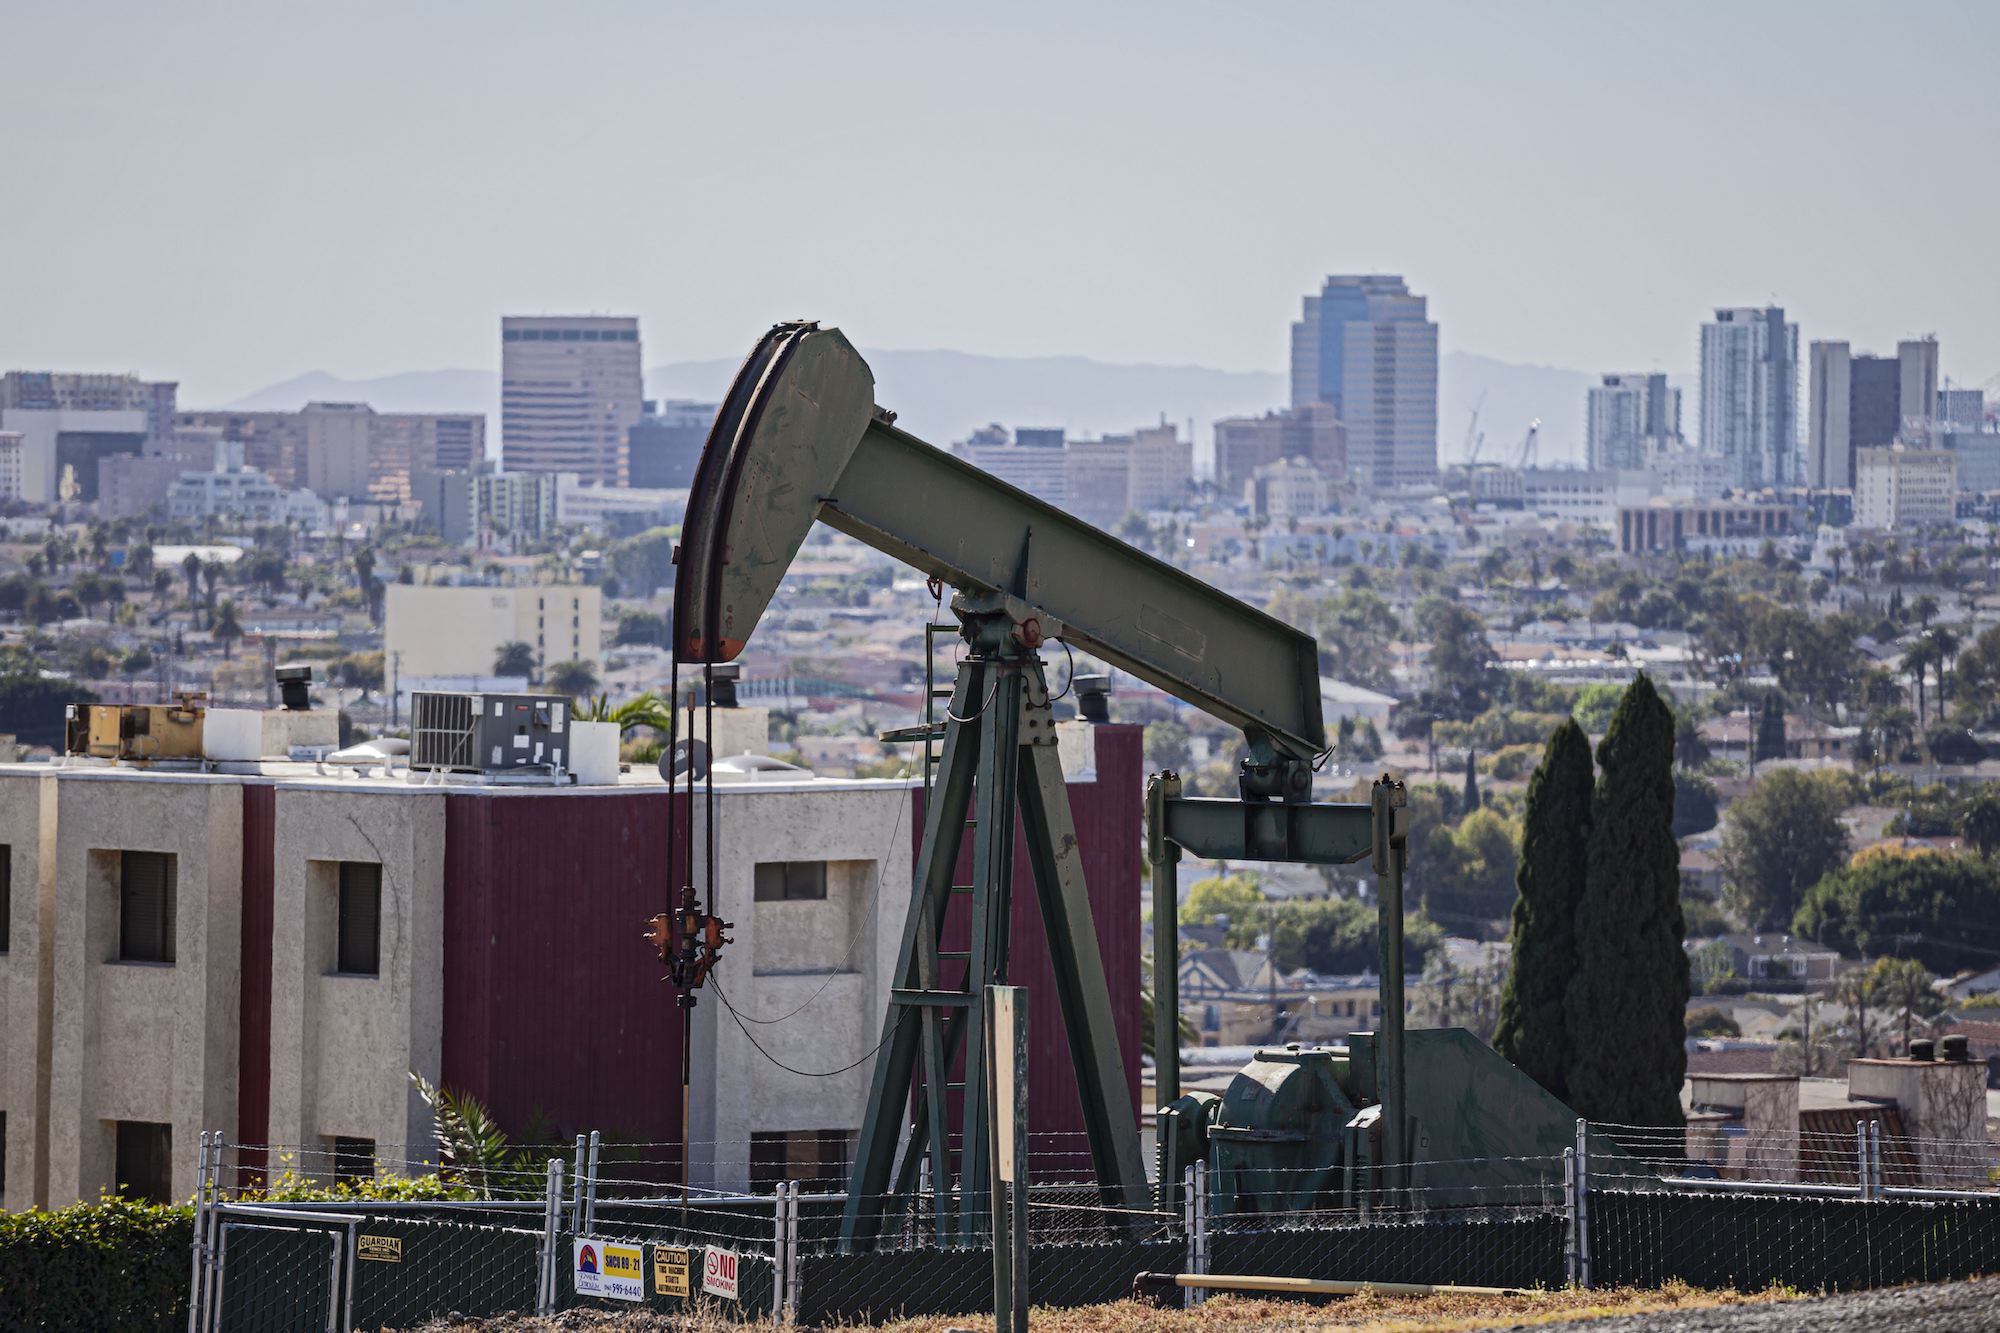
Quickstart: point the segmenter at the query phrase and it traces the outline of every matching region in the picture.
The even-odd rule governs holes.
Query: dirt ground
[[[1061,1310],[1032,1310],[1030,1324],[1036,1333],[1189,1333],[1211,1330],[1240,1333],[1456,1333],[1461,1330],[1531,1327],[1592,1319],[1789,1300],[1793,1293],[1775,1291],[1749,1296],[1733,1292],[1708,1292],[1677,1284],[1656,1290],[1554,1291],[1499,1297],[1464,1295],[1400,1297],[1365,1294],[1315,1306],[1296,1301],[1217,1296],[1195,1310],[1166,1310],[1135,1301]],[[751,1327],[716,1315],[672,1316],[640,1311],[626,1313],[576,1309],[551,1318],[511,1315],[477,1319],[440,1318],[413,1333],[726,1333]],[[967,1314],[901,1320],[878,1326],[888,1333],[944,1333],[952,1329],[980,1330],[991,1327],[991,1315]]]

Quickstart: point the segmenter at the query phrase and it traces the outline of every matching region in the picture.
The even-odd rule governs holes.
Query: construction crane
[[[1477,430],[1480,415],[1486,393],[1482,391],[1470,415],[1462,451],[1468,472],[1476,465],[1484,443],[1484,435]]]
[[[978,1241],[986,1223],[987,1141],[994,1122],[981,1051],[984,987],[1006,979],[1016,818],[1028,853],[1100,1194],[1118,1207],[1146,1208],[1147,1183],[1058,755],[1050,693],[1038,649],[1053,640],[1087,652],[1243,731],[1238,799],[1183,799],[1175,775],[1157,774],[1147,789],[1162,1104],[1177,1092],[1176,909],[1172,864],[1181,854],[1333,864],[1372,858],[1382,878],[1382,1163],[1403,1163],[1401,887],[1406,814],[1400,782],[1378,781],[1368,803],[1311,804],[1311,773],[1327,753],[1314,638],[895,427],[893,414],[875,406],[873,373],[839,331],[795,322],[775,327],[750,354],[724,401],[692,483],[677,561],[673,631],[676,664],[729,662],[740,654],[816,520],[896,557],[955,591],[951,604],[965,648],[940,739],[942,747],[842,1221],[843,1244],[862,1250],[897,1223],[929,1164],[938,1240]],[[955,954],[940,949],[947,916],[962,898],[970,909],[970,948]],[[961,844],[971,834],[971,882],[955,883]],[[950,1096],[961,1094],[957,1153],[948,1130]]]
[[[1538,460],[1539,434],[1541,419],[1537,418],[1532,421],[1524,436],[1518,451],[1515,466],[1518,470],[1524,470],[1535,465]]]

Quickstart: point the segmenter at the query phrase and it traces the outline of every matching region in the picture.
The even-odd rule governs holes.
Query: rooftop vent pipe
[[[713,696],[712,701],[717,708],[738,708],[737,690],[742,668],[740,662],[716,663],[709,668],[710,674],[709,678]]]
[[[273,673],[278,685],[283,708],[288,711],[306,711],[310,709],[309,688],[312,681],[313,671],[311,665],[294,665],[278,666]]]
[[[1963,1033],[1944,1035],[1941,1044],[1942,1059],[1951,1062],[1965,1062],[1970,1059],[1968,1037]]]
[[[1109,723],[1108,699],[1110,690],[1110,676],[1106,674],[1086,674],[1075,677],[1075,690],[1079,719],[1094,723]]]
[[[1914,1062],[1932,1062],[1935,1058],[1936,1045],[1931,1039],[1916,1039],[1909,1042],[1908,1053],[1908,1059]]]

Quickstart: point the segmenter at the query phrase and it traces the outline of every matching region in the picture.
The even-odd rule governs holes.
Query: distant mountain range
[[[1193,425],[1198,455],[1207,455],[1211,423],[1221,417],[1256,414],[1285,405],[1289,387],[1281,373],[1228,371],[1204,367],[1109,363],[1081,356],[1010,358],[951,351],[870,350],[864,353],[878,378],[878,401],[897,412],[900,424],[935,443],[947,444],[992,421],[1014,426],[1063,426],[1076,436],[1117,432],[1164,420]],[[1545,463],[1581,460],[1585,392],[1596,376],[1582,371],[1508,363],[1472,353],[1447,352],[1440,365],[1440,456],[1447,463],[1462,458],[1469,415],[1478,406],[1484,460],[1513,461],[1530,422],[1541,419],[1540,457]],[[235,410],[294,410],[312,401],[366,402],[383,411],[483,411],[489,416],[488,449],[498,452],[499,376],[490,370],[452,369],[352,380],[314,370],[226,405]],[[740,364],[733,358],[667,364],[647,371],[647,393],[654,398],[717,400]]]

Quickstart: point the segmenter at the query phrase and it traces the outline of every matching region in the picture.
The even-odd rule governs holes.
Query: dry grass
[[[1502,1297],[1459,1295],[1411,1297],[1364,1294],[1315,1305],[1295,1300],[1215,1296],[1197,1310],[1164,1310],[1136,1300],[1070,1309],[1035,1309],[1030,1320],[1035,1333],[1261,1333],[1459,1333],[1463,1330],[1560,1324],[1599,1317],[1787,1299],[1798,1294],[1777,1288],[1754,1295],[1696,1289],[1678,1281],[1657,1289],[1555,1290]],[[516,1315],[474,1320],[437,1320],[423,1326],[422,1333],[572,1333],[598,1329],[605,1333],[737,1333],[749,1326],[714,1315],[672,1316],[635,1310],[628,1314],[579,1309],[548,1319]],[[990,1329],[991,1315],[963,1314],[898,1320],[879,1326],[887,1333],[943,1333],[949,1329]]]

